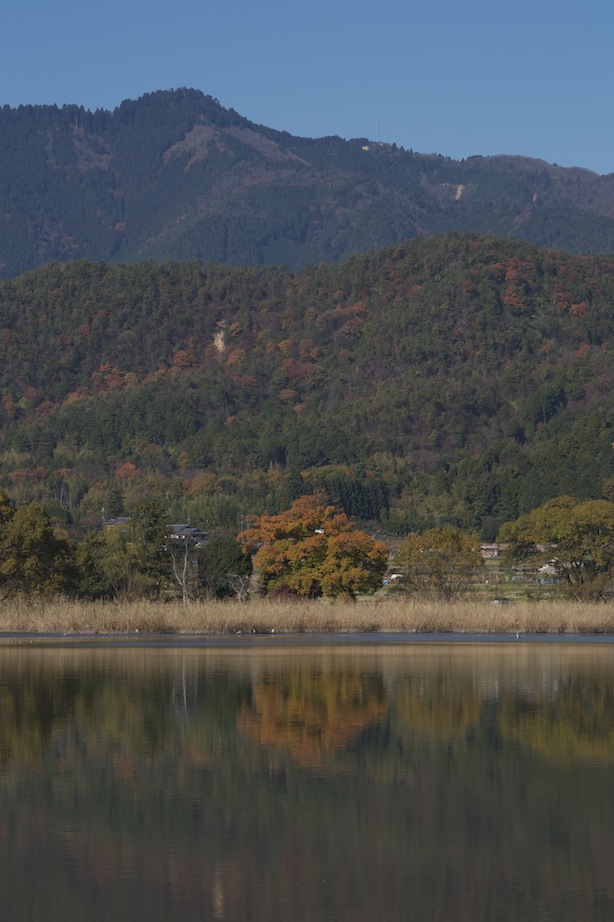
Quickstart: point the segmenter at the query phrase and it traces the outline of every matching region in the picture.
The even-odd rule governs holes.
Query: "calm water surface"
[[[0,917],[13,922],[115,922],[191,920],[385,922],[402,920],[576,922],[614,919],[614,645],[610,643],[293,643],[271,638],[259,643],[172,646],[168,640],[150,644],[8,644],[0,648]]]

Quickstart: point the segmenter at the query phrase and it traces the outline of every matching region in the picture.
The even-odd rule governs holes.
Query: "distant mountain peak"
[[[145,258],[201,259],[234,265],[284,264],[293,267],[331,261],[417,236],[452,231],[496,233],[571,252],[614,252],[614,181],[578,167],[569,169],[519,155],[474,156],[458,162],[439,155],[424,155],[366,139],[302,138],[253,122],[198,89],[182,88],[147,93],[135,100],[125,100],[113,111],[88,111],[77,105],[0,108],[0,192],[4,216],[0,224],[0,275],[13,276],[51,260],[63,261],[74,257],[129,262]]]

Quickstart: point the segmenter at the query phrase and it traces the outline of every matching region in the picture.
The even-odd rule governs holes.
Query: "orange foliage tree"
[[[380,585],[388,560],[388,548],[358,529],[345,513],[331,505],[327,505],[323,495],[302,496],[294,502],[290,509],[277,515],[265,515],[254,518],[254,525],[238,537],[251,551],[255,550],[254,565],[259,572],[262,589],[266,592],[284,591],[304,597],[315,598],[320,596],[353,598],[359,593],[373,593]]]

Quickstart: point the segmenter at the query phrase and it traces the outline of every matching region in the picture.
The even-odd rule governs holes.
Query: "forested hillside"
[[[613,333],[614,258],[569,256],[494,237],[452,235],[423,239],[304,271],[240,269],[174,262],[113,265],[83,261],[53,265],[0,284],[0,482],[16,500],[44,499],[53,513],[81,533],[107,516],[126,513],[143,498],[162,497],[173,520],[238,526],[242,515],[283,510],[299,495],[323,489],[351,515],[377,521],[392,533],[448,521],[494,536],[499,525],[559,494],[591,499],[613,489],[614,463]]]
[[[48,262],[81,258],[132,263],[146,258],[201,259],[238,266],[287,265],[294,269],[316,262],[331,262],[416,236],[453,231],[494,233],[574,252],[614,252],[614,174],[602,177],[583,169],[566,169],[523,157],[472,157],[461,162],[362,139],[307,139],[255,124],[199,91],[185,89],[149,94],[108,111],[89,112],[79,106],[5,106],[0,109],[0,277],[11,277]]]

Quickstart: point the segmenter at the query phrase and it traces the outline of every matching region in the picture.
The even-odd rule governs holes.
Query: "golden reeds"
[[[0,605],[0,633],[69,634],[113,634],[156,633],[185,634],[290,633],[443,632],[466,633],[614,633],[614,605],[565,601],[517,601],[510,604],[494,604],[490,601],[432,601],[406,597],[361,600],[356,603],[333,602],[328,600],[283,602],[260,599],[248,603],[207,601],[187,603],[133,602],[100,602],[56,601],[52,602],[6,601]]]

